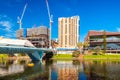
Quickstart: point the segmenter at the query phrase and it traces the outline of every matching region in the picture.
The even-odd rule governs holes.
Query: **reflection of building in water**
[[[0,67],[0,76],[2,76],[2,75],[7,73],[7,70],[3,68]]]
[[[58,75],[55,75],[59,78],[56,80],[78,80],[78,67],[73,65],[72,66],[72,62],[57,62],[57,66],[55,63],[52,67],[51,75],[54,74],[56,70],[56,74]],[[52,79],[52,75],[51,78],[51,80],[53,80],[55,79]],[[56,66],[55,67],[55,65],[56,65]],[[56,69],[55,70],[55,68],[56,68]],[[55,76],[54,75],[54,77],[55,77]]]
[[[85,65],[85,71],[87,75],[88,80],[120,80],[120,75],[119,77],[120,71],[120,65],[119,61],[113,61],[115,62],[109,61],[86,61],[84,65]]]
[[[24,66],[19,64],[13,64],[9,66],[8,69],[0,68],[0,76],[11,75],[9,74],[19,73],[24,71]]]
[[[71,67],[73,68],[66,66],[68,67],[62,68],[58,68],[58,80],[78,80],[78,72],[76,68],[75,67]]]
[[[14,65],[10,65],[8,69],[8,73],[10,74],[14,73],[23,72],[24,70],[24,66],[19,64],[12,64]]]

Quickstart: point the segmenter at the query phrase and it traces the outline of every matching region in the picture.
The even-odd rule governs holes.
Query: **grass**
[[[73,58],[71,54],[58,54],[54,55],[52,59],[72,59]]]
[[[114,54],[110,55],[84,55],[84,59],[120,59],[120,55],[118,54]]]
[[[105,55],[85,55],[83,56],[84,60],[94,59],[97,60],[110,59],[108,60],[112,59],[110,60],[114,59],[112,60],[116,59],[120,59],[120,54],[108,54],[110,55],[107,54]],[[55,55],[54,55],[52,59],[71,59],[71,60],[75,58],[71,56],[73,55],[69,54],[57,54]]]
[[[0,54],[0,63],[4,61],[7,61],[5,60],[9,57],[8,56],[7,54]]]
[[[6,54],[0,54],[0,59],[1,59],[4,58],[2,59],[8,58],[8,55]]]

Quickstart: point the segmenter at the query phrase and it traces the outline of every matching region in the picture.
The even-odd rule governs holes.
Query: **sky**
[[[80,30],[80,41],[84,41],[84,39],[87,34],[89,30],[96,30],[100,31],[104,30],[114,32],[120,32],[120,0],[48,0],[50,11],[51,15],[53,15],[52,36],[52,39],[54,39],[58,38],[58,18],[60,17],[64,17],[79,16],[80,18],[79,24]],[[26,29],[27,28],[31,28],[35,26],[37,27],[42,26],[47,26],[49,29],[49,19],[45,0],[0,0],[0,36],[2,36],[6,38],[16,38],[16,30],[20,29],[19,28],[19,26],[17,22],[17,17],[20,16],[21,16],[23,9],[26,3],[28,4],[26,8],[26,10],[22,20],[22,28]]]

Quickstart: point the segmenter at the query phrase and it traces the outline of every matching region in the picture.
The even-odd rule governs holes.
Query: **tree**
[[[86,40],[83,45],[84,47],[85,48],[89,46],[89,44]]]
[[[105,55],[106,51],[106,31],[104,29],[103,36],[103,52]]]
[[[83,45],[83,43],[82,42],[78,42],[77,45],[78,48],[80,49]]]
[[[100,46],[96,46],[94,50],[95,50],[95,54],[99,54],[101,49]]]
[[[78,51],[74,51],[72,54],[73,57],[79,57],[80,52]]]
[[[77,45],[77,47],[79,48],[80,54],[83,46],[83,43],[82,42],[78,42]]]

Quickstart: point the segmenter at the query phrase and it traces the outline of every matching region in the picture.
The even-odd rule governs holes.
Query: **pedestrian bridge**
[[[8,46],[0,46],[0,53],[3,54],[16,54],[23,53],[28,54],[29,57],[34,61],[42,60],[43,55],[46,53],[52,52],[52,50],[47,48],[34,48],[26,47],[22,47]]]
[[[43,57],[45,53],[51,53],[52,51],[52,49],[46,48],[37,48],[32,45],[28,40],[24,40],[12,39],[0,39],[0,54],[16,54],[23,53],[28,54],[29,57],[34,61],[42,60],[42,56]]]

